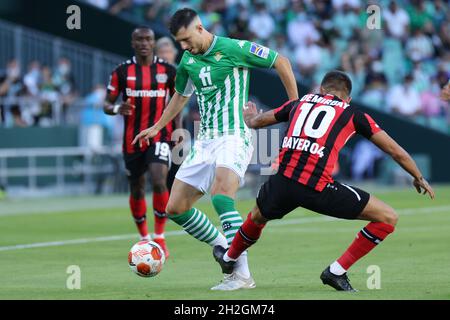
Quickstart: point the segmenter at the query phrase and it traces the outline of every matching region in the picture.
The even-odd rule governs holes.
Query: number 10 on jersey
[[[302,130],[306,136],[313,138],[321,138],[327,131],[334,118],[336,112],[334,108],[327,105],[323,105],[319,106],[311,111],[311,108],[315,105],[312,103],[304,103],[300,106],[301,110],[296,122],[294,128],[292,136],[301,136]]]

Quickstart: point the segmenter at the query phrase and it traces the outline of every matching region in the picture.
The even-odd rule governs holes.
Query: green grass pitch
[[[169,221],[167,229],[173,232],[167,238],[171,256],[160,275],[154,278],[141,278],[132,273],[127,264],[127,252],[137,239],[135,227],[128,210],[126,197],[121,198],[121,205],[99,206],[104,198],[79,199],[61,210],[55,209],[50,200],[27,200],[21,212],[8,213],[8,200],[0,204],[0,299],[145,299],[149,300],[172,299],[399,299],[450,299],[450,187],[436,187],[436,201],[420,195],[412,189],[374,193],[399,211],[400,219],[396,231],[377,248],[357,263],[348,273],[352,285],[361,291],[353,294],[337,292],[321,283],[319,276],[322,270],[345,250],[365,222],[334,220],[300,209],[288,215],[282,220],[269,223],[258,243],[250,249],[249,258],[251,269],[257,285],[257,289],[232,292],[212,292],[209,288],[221,280],[220,268],[213,260],[210,247],[181,232],[178,226]],[[81,290],[68,290],[65,284],[69,276],[66,269],[71,265],[78,265],[81,271]],[[367,268],[373,264],[380,268],[381,289],[369,289]],[[197,207],[207,213],[217,226],[218,220],[210,204],[202,201]],[[238,201],[238,209],[245,215],[253,205],[254,200]],[[36,247],[22,248],[18,245],[42,243]]]

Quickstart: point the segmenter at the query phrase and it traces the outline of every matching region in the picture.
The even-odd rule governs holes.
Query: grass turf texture
[[[450,263],[450,187],[437,187],[435,201],[415,193],[412,189],[375,194],[399,211],[400,219],[396,231],[377,248],[353,266],[349,273],[352,285],[361,291],[355,294],[342,293],[322,284],[319,278],[321,271],[344,251],[365,222],[327,219],[320,215],[299,209],[277,222],[269,223],[258,243],[250,249],[249,258],[251,269],[257,285],[257,289],[231,292],[213,292],[208,289],[222,279],[219,267],[213,260],[210,247],[180,232],[166,238],[172,254],[160,275],[153,278],[141,278],[132,273],[127,264],[127,252],[138,239],[132,237],[136,230],[125,203],[120,207],[87,209],[88,205],[79,210],[59,212],[46,212],[45,206],[31,214],[5,214],[5,207],[0,202],[0,299],[246,299],[450,299],[450,274],[447,270]],[[92,238],[125,235],[121,240],[94,242],[24,249],[4,250],[8,246],[85,238]],[[68,265],[78,265],[81,269],[81,290],[70,290],[65,287],[68,276],[66,272]],[[366,270],[372,264],[381,268],[381,290],[369,290],[366,285],[369,275]],[[197,206],[218,225],[219,221],[209,202],[202,202]],[[237,208],[244,216],[254,204],[253,200],[237,201]],[[168,230],[181,230],[174,223],[168,222]],[[47,203],[39,199],[39,205]],[[92,200],[94,204],[102,199]]]

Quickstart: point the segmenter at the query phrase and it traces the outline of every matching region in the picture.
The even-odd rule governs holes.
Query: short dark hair
[[[338,70],[334,70],[327,73],[322,80],[321,85],[326,91],[331,90],[335,91],[346,92],[348,96],[349,95],[350,95],[352,88],[352,83],[350,77],[344,72]]]
[[[139,25],[135,28],[134,28],[131,35],[132,35],[138,30],[147,30],[154,34],[153,28],[152,30],[150,27],[149,27],[145,25]]]
[[[171,34],[175,36],[182,27],[188,27],[191,23],[198,15],[196,11],[192,9],[188,8],[185,8],[177,10],[171,18],[169,26],[169,31],[170,29]]]
[[[137,30],[148,30],[152,32],[154,32],[149,26],[145,25],[139,25],[135,28],[134,28],[133,32]]]

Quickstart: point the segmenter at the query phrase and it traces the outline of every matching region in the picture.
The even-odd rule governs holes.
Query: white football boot
[[[252,289],[256,287],[256,285],[254,279],[250,276],[249,278],[245,278],[240,275],[236,272],[234,272],[230,274],[224,274],[224,279],[217,285],[211,288],[211,290],[224,291],[232,291],[240,289]]]
[[[224,279],[217,285],[211,288],[211,290],[215,290],[230,291],[241,289],[251,289],[256,287],[255,281],[251,276],[248,266],[247,256],[247,252],[245,252],[234,262],[225,262],[223,259],[224,254],[226,253],[226,248],[219,246],[215,246],[213,249],[213,255],[216,261],[221,265],[222,271],[224,275]]]

